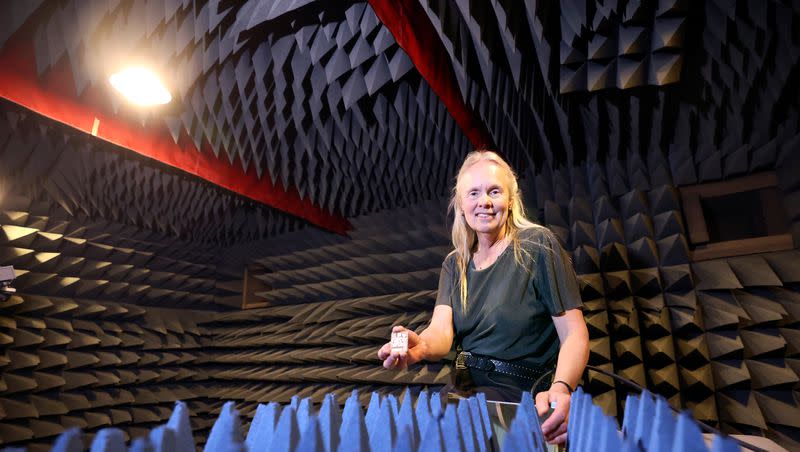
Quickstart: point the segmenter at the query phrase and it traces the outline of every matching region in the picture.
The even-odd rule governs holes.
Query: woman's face
[[[500,234],[508,218],[508,209],[510,201],[510,184],[507,176],[498,165],[490,161],[482,160],[468,168],[463,174],[458,186],[458,194],[467,224],[478,234],[484,234],[495,235]]]

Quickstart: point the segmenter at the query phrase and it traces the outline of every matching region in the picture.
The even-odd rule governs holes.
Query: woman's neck
[[[502,230],[495,234],[477,234],[477,245],[475,253],[479,254],[483,254],[487,252],[493,248],[501,244],[507,236],[506,228],[504,227]]]

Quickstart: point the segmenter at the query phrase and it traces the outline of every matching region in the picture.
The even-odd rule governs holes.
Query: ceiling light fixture
[[[144,106],[161,105],[171,102],[172,96],[155,74],[148,70],[140,67],[130,67],[110,76],[110,84],[133,103]]]

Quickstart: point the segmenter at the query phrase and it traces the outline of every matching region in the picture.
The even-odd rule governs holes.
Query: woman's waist
[[[488,372],[498,372],[523,378],[535,380],[553,370],[555,366],[555,358],[539,360],[533,360],[527,357],[516,359],[502,359],[497,357],[466,351],[460,351],[457,356],[455,362],[456,369],[473,369]]]

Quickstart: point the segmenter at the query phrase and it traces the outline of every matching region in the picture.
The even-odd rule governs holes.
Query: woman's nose
[[[479,196],[479,205],[483,206],[490,205],[491,203],[491,197],[487,194],[486,193]]]

